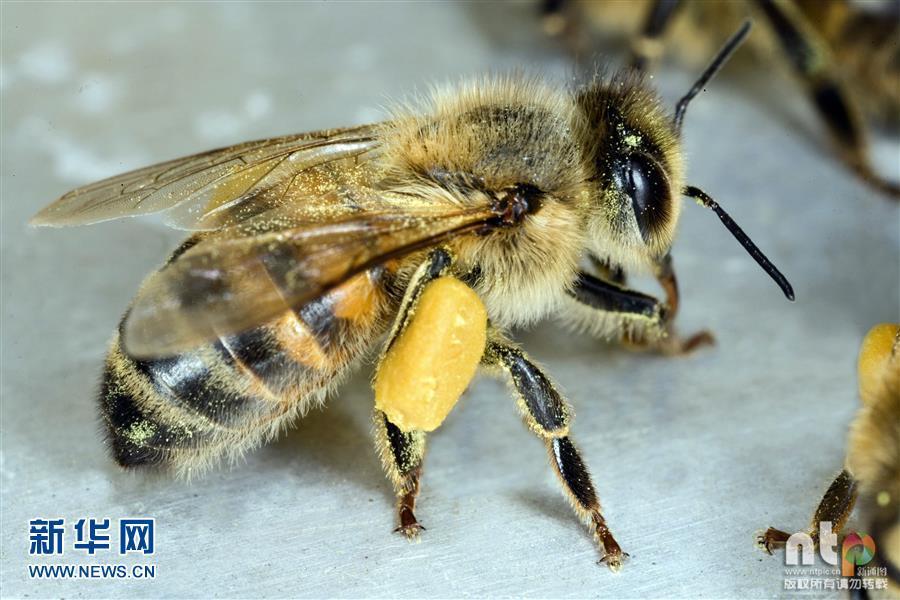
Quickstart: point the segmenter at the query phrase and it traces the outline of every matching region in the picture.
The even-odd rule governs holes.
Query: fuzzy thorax
[[[558,310],[575,278],[580,258],[589,251],[605,261],[632,271],[651,271],[671,246],[679,213],[683,170],[678,140],[656,96],[639,79],[626,77],[592,81],[578,88],[553,87],[533,79],[509,77],[480,80],[454,88],[437,90],[417,106],[401,108],[380,130],[385,184],[410,196],[447,198],[460,207],[482,206],[520,186],[536,191],[540,208],[512,227],[457,239],[452,244],[459,268],[480,273],[473,285],[484,300],[491,320],[500,327],[523,326]]]
[[[453,195],[460,206],[484,205],[516,185],[526,185],[538,190],[540,209],[529,215],[518,226],[455,240],[452,245],[460,272],[477,269],[480,274],[473,286],[485,302],[491,321],[502,327],[525,325],[543,317],[556,308],[573,278],[580,255],[585,247],[584,228],[588,197],[580,143],[572,135],[581,128],[574,123],[580,118],[569,93],[534,81],[509,78],[480,81],[454,90],[437,90],[419,111],[403,110],[383,130],[384,156],[390,180],[407,189],[429,187]]]

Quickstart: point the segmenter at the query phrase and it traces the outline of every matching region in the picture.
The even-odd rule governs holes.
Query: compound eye
[[[649,241],[651,233],[656,229],[664,224],[667,216],[669,192],[667,180],[658,164],[651,158],[642,154],[629,155],[622,165],[618,176],[620,187],[631,199],[636,220],[644,240]]]

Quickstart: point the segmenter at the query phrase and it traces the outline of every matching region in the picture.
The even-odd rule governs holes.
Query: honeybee
[[[876,171],[870,160],[866,120],[896,132],[900,126],[900,4],[895,0],[880,2],[853,2],[849,0],[750,0],[743,2],[656,0],[624,2],[604,1],[544,0],[542,7],[546,32],[557,35],[563,34],[577,53],[602,44],[630,46],[632,66],[645,70],[658,60],[667,47],[682,61],[692,65],[709,54],[709,49],[748,16],[764,26],[745,55],[758,67],[784,61],[804,87],[810,102],[828,131],[839,157],[862,179],[896,199],[900,198],[900,186],[892,169],[890,181]],[[667,45],[666,40],[679,40]]]
[[[819,543],[821,522],[831,522],[834,535],[840,533],[850,516],[858,497],[861,510],[870,527],[869,532],[875,540],[877,549],[873,561],[866,566],[885,567],[894,597],[900,594],[900,324],[881,324],[869,331],[861,346],[858,363],[859,391],[862,405],[851,426],[844,468],[828,488],[813,516],[808,532],[815,545]],[[768,553],[785,544],[790,534],[770,527],[756,540]]]
[[[509,330],[557,313],[597,334],[620,336],[674,350],[690,349],[670,326],[678,293],[670,253],[683,194],[711,208],[792,300],[791,285],[717,204],[700,189],[685,185],[680,128],[688,103],[747,35],[748,25],[733,38],[680,103],[673,118],[640,78],[625,74],[606,80],[596,77],[569,90],[524,77],[491,78],[436,92],[420,111],[402,107],[383,123],[248,142],[141,169],[71,191],[33,217],[34,225],[67,226],[159,213],[170,226],[193,232],[162,268],[147,278],[122,319],[108,351],[99,402],[113,456],[124,467],[163,466],[188,475],[269,440],[324,397],[350,369],[381,345],[375,396],[392,385],[411,395],[424,392],[404,380],[404,369],[426,354],[446,369],[428,380],[423,403],[441,397],[434,423],[414,407],[402,423],[388,415],[410,408],[388,392],[374,415],[378,451],[397,495],[398,531],[412,538],[422,529],[414,513],[428,431],[437,427],[472,376],[442,351],[508,376],[525,422],[545,443],[554,467],[577,514],[590,525],[609,568],[620,568],[624,555],[606,523],[586,466],[569,435],[571,410],[545,374],[508,338]],[[656,273],[670,297],[664,302],[602,278],[600,274],[637,271]],[[434,302],[464,298],[470,313],[449,307],[448,325]],[[580,268],[585,254],[607,269],[596,275]],[[479,338],[484,347],[466,354],[460,343]],[[440,383],[450,376],[459,388],[455,399]],[[410,343],[412,328],[425,335]]]

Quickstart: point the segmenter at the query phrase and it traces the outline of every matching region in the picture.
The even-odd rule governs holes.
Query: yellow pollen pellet
[[[484,349],[486,338],[487,313],[480,299],[471,288],[453,277],[441,277],[426,286],[419,299],[413,315],[405,330],[399,335],[381,363],[374,382],[376,407],[387,415],[388,419],[403,431],[432,431],[439,427],[474,377]]]
[[[881,384],[884,369],[890,368],[892,348],[900,326],[898,324],[878,324],[868,332],[861,346],[858,361],[859,391],[864,404],[871,398],[877,397],[876,390]],[[895,361],[894,368],[899,368]]]

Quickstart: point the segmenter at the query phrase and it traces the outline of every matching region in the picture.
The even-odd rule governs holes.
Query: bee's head
[[[650,268],[665,256],[672,244],[680,211],[680,193],[684,183],[680,143],[672,121],[663,109],[657,96],[645,86],[637,76],[623,75],[604,81],[597,79],[576,92],[576,101],[584,117],[584,130],[581,135],[592,186],[592,204],[588,211],[588,233],[595,253],[617,264],[636,269]]]
[[[787,299],[794,300],[794,293],[788,281],[721,207],[703,191],[684,182],[680,139],[682,123],[687,105],[704,87],[748,35],[751,25],[748,20],[725,44],[691,88],[678,102],[673,119],[662,109],[658,97],[649,90],[636,75],[615,76],[609,83],[595,80],[578,91],[575,97],[584,121],[580,133],[583,146],[583,159],[591,176],[593,205],[588,207],[588,233],[595,256],[612,264],[634,269],[652,269],[660,266],[670,250],[680,211],[680,197],[684,195],[713,210],[737,240],[781,288]]]

